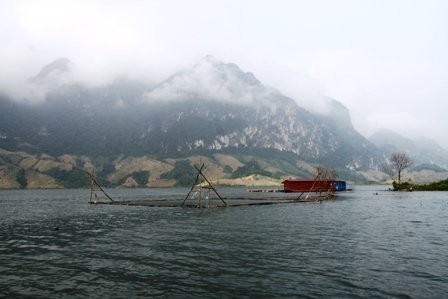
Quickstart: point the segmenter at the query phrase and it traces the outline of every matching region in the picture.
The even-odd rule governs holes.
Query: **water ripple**
[[[444,248],[448,238],[444,212],[440,207],[446,196],[442,193],[430,194],[425,199],[415,193],[397,196],[385,192],[383,196],[371,196],[372,192],[353,192],[344,199],[321,203],[251,207],[212,210],[103,206],[88,206],[80,191],[52,190],[39,193],[35,199],[31,191],[8,191],[0,195],[2,209],[0,213],[0,297],[82,298],[89,297],[121,298],[126,297],[177,297],[181,298],[214,297],[270,298],[274,297],[307,298],[331,297],[336,298],[446,298],[448,287],[448,253]],[[130,196],[136,191],[121,191]],[[162,192],[158,189],[154,196],[160,196]]]

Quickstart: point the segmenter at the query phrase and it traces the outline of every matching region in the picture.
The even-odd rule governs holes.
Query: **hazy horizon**
[[[60,57],[67,57],[73,62],[75,78],[94,85],[106,83],[121,75],[156,83],[180,70],[190,68],[208,53],[224,62],[237,63],[245,72],[251,72],[266,85],[276,88],[306,108],[312,110],[321,105],[324,95],[333,98],[344,104],[350,111],[354,127],[367,138],[380,128],[390,129],[410,138],[422,136],[432,138],[448,149],[448,138],[444,132],[448,122],[445,116],[448,80],[448,25],[444,13],[448,7],[448,3],[443,1],[242,1],[5,1],[0,1],[0,64],[0,91],[17,97],[30,95],[24,92],[27,80],[38,73],[42,67]]]

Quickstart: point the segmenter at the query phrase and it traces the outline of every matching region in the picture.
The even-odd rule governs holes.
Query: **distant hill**
[[[189,186],[195,181],[196,171],[192,165],[205,165],[204,172],[210,180],[219,185],[244,185],[248,186],[265,185],[275,185],[279,186],[282,178],[290,175],[306,177],[314,177],[316,170],[312,165],[299,160],[297,156],[292,156],[286,160],[283,155],[276,157],[262,157],[254,155],[233,155],[218,153],[206,156],[197,155],[175,159],[170,158],[158,160],[148,156],[131,157],[123,155],[115,158],[102,157],[90,158],[86,156],[63,155],[55,157],[44,154],[31,154],[23,152],[12,152],[0,149],[0,188],[83,188],[87,187],[88,178],[84,170],[95,171],[97,177],[101,184],[107,187],[158,187]]]
[[[393,152],[406,152],[414,162],[414,167],[418,167],[419,170],[425,169],[437,171],[446,171],[448,168],[448,151],[443,148],[433,140],[426,138],[421,138],[414,140],[405,137],[395,132],[388,130],[381,130],[372,135],[369,140],[383,151],[388,156]]]

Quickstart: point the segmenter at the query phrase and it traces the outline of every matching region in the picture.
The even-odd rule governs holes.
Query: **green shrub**
[[[422,191],[448,191],[448,179],[440,181],[422,185],[415,185],[413,189],[415,190]]]
[[[21,189],[26,188],[27,184],[28,183],[26,178],[25,171],[23,168],[20,168],[16,175],[16,180],[19,184]]]
[[[196,178],[197,172],[193,166],[192,166],[188,160],[179,160],[181,161],[176,161],[176,162],[173,169],[169,172],[162,174],[161,178],[166,179],[173,179],[177,180],[177,182],[176,186],[188,186],[193,184],[194,183]]]
[[[84,170],[79,168],[75,168],[71,170],[62,170],[58,168],[52,168],[44,173],[54,178],[57,182],[61,184],[66,188],[83,188],[87,186],[88,178]]]
[[[149,171],[138,171],[140,172],[136,172],[132,173],[133,180],[134,179],[137,183],[138,185],[143,187],[144,185],[145,187],[148,182],[148,180],[150,175]]]
[[[413,185],[412,185],[408,182],[403,182],[399,183],[395,181],[391,184],[393,185],[393,190],[396,191],[400,191],[409,190],[413,189]]]
[[[233,171],[233,169],[228,165],[226,165],[223,170],[224,173],[232,173]]]

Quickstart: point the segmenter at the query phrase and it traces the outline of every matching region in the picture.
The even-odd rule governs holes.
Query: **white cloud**
[[[260,101],[264,99],[269,89],[259,86],[253,75],[242,72],[236,65],[225,64],[209,56],[203,59],[190,70],[178,73],[154,89],[144,94],[144,101],[181,101],[187,99],[193,99],[197,97],[203,98],[214,101],[224,101],[241,104],[253,104],[256,99]]]
[[[440,111],[447,110],[448,84],[448,20],[446,16],[448,2],[435,0],[423,1],[364,1],[348,0],[286,1],[252,0],[242,1],[168,0],[138,1],[72,0],[60,1],[2,0],[0,6],[0,91],[28,97],[38,97],[39,91],[24,92],[27,79],[37,73],[41,67],[59,57],[68,57],[74,64],[74,79],[93,84],[102,84],[111,80],[118,74],[159,82],[178,70],[187,68],[207,54],[212,54],[224,61],[237,63],[242,69],[253,72],[265,84],[276,87],[311,109],[321,109],[319,100],[323,94],[338,99],[350,109],[355,127],[367,133],[380,125],[374,121],[384,111],[400,111],[408,115],[448,147],[448,138],[436,132],[448,126],[447,118]],[[211,96],[218,91],[225,97],[226,87],[216,86],[213,78],[208,78],[210,85],[196,86]],[[381,120],[385,125],[389,122],[386,115]],[[407,123],[406,115],[397,115],[404,118],[400,123]]]

